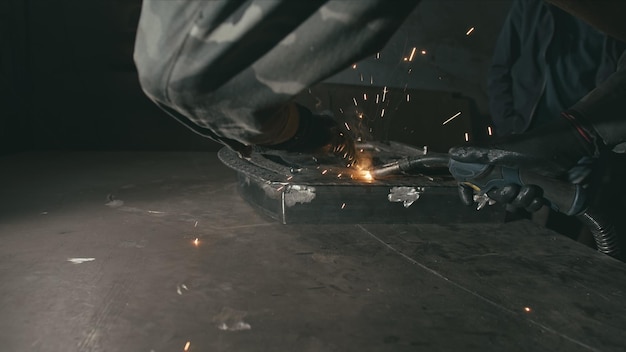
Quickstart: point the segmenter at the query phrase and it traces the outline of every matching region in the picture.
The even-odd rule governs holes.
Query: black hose
[[[405,171],[411,171],[417,169],[426,169],[445,168],[447,170],[450,158],[447,154],[442,154],[432,153],[430,154],[426,154],[422,156],[417,156],[408,158],[406,164],[406,168],[401,168]]]
[[[447,154],[433,153],[428,154],[408,157],[399,161],[371,170],[371,175],[375,178],[389,176],[387,175],[399,174],[403,172],[422,170],[426,171],[436,169],[448,169],[449,157]]]
[[[620,253],[619,245],[615,228],[612,223],[602,216],[589,209],[576,217],[589,228],[594,238],[598,251],[615,258],[619,257]]]

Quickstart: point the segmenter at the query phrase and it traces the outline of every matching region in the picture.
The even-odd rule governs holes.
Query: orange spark
[[[461,115],[461,112],[460,111],[458,112],[454,115],[442,123],[442,125],[444,125],[448,123],[460,115]]]
[[[409,55],[408,61],[412,61],[414,57],[416,51],[416,47],[414,47],[411,52],[410,57]]]

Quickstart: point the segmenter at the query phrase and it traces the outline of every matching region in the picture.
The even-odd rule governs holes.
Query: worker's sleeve
[[[496,43],[491,65],[488,72],[487,92],[489,99],[489,105],[490,111],[495,127],[497,135],[507,135],[515,131],[519,131],[524,123],[522,117],[518,115],[514,107],[513,86],[512,68],[520,55],[520,29],[523,13],[523,6],[522,1],[516,0],[513,4],[505,21]]]
[[[602,140],[603,144],[620,152],[626,151],[626,113],[624,108],[626,105],[626,53],[623,53],[618,63],[617,71],[610,76],[607,80],[583,98],[570,109],[571,112],[580,117],[584,125],[592,127],[596,133]]]
[[[578,0],[545,0],[555,5],[575,16],[585,21],[599,30],[623,42],[626,42],[626,22],[623,15],[626,13],[626,1],[600,1]]]
[[[243,145],[258,144],[265,145],[282,143],[293,135],[297,127],[297,109],[287,104],[294,95],[381,48],[418,2],[404,0],[391,3],[384,0],[363,0],[355,1],[333,0],[234,0],[230,1],[144,0],[136,41],[134,55],[142,87],[148,96],[172,114],[189,120],[196,126],[210,131],[209,136],[222,141],[234,141]]]

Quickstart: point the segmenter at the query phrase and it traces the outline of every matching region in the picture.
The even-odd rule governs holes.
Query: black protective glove
[[[510,184],[486,193],[491,199],[497,202],[510,205],[516,208],[524,209],[529,212],[534,212],[539,210],[547,203],[543,196],[543,190],[539,187],[535,185],[525,185],[521,186],[516,184]],[[476,197],[474,189],[467,185],[459,182],[458,189],[460,198],[463,204],[470,207],[476,203]]]
[[[298,129],[293,137],[286,141],[277,145],[267,146],[267,148],[292,152],[308,153],[320,155],[331,153],[342,159],[347,167],[353,167],[357,162],[357,157],[355,143],[348,133],[339,124],[334,118],[328,115],[314,115],[311,111],[304,107],[297,105],[299,117]]]
[[[516,135],[501,139],[497,142],[488,147],[475,146],[451,148],[449,152],[451,159],[465,163],[497,165],[513,169],[523,170],[552,179],[575,184],[586,182],[590,172],[589,161],[598,156],[604,145],[598,142],[598,138],[593,129],[584,128],[575,117],[570,114],[563,114],[563,118],[544,128],[521,135]],[[543,191],[540,187],[531,184],[525,185],[509,184],[488,192],[487,196],[491,199],[533,212],[539,210],[546,202],[543,198]],[[467,183],[459,183],[459,195],[463,204],[470,205],[477,200],[473,188],[469,186],[471,180],[464,179]]]

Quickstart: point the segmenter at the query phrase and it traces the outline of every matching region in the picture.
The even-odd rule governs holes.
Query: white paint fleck
[[[309,186],[291,185],[288,190],[284,194],[284,201],[286,206],[291,207],[299,203],[303,204],[312,202],[316,196],[315,191],[315,187]]]
[[[247,323],[243,322],[238,322],[231,325],[227,325],[226,323],[222,323],[218,325],[218,329],[220,330],[227,331],[238,331],[249,330],[251,329],[251,325]]]
[[[223,307],[220,313],[213,317],[213,322],[215,322],[218,329],[224,331],[238,331],[249,330],[251,329],[251,325],[245,322],[244,319],[248,312],[243,311],[239,311],[228,307]]]
[[[121,200],[112,200],[106,203],[105,204],[105,205],[112,208],[116,208],[120,207],[124,205],[124,202]]]

